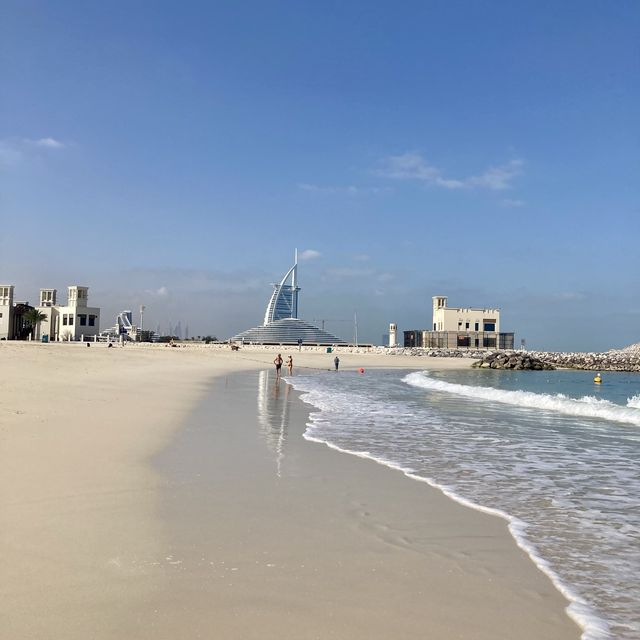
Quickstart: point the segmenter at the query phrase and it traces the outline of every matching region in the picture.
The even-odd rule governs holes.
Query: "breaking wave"
[[[627,406],[618,405],[607,400],[602,400],[589,395],[578,399],[571,398],[563,394],[550,395],[519,390],[518,391],[504,390],[491,387],[473,386],[448,382],[431,378],[427,372],[413,372],[404,377],[403,381],[410,385],[420,388],[463,396],[468,398],[501,403],[532,409],[538,409],[557,412],[580,417],[602,419],[640,426],[640,394],[628,399]]]

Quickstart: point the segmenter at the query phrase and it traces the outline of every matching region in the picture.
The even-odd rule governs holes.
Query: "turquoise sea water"
[[[367,456],[441,488],[453,498],[474,507],[493,512],[509,520],[510,529],[517,541],[571,602],[568,613],[584,628],[583,638],[640,638],[640,374],[604,373],[602,386],[593,384],[594,373],[577,371],[521,372],[470,369],[459,371],[424,372],[370,371],[363,375],[348,372],[301,375],[287,380],[304,393],[303,399],[314,407],[305,437],[351,452]]]

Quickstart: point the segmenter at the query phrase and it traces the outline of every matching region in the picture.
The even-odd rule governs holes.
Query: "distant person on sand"
[[[293,360],[291,355],[289,355],[286,362],[286,365],[288,369],[289,374],[291,377],[293,370]]]
[[[276,379],[279,379],[281,375],[281,369],[283,362],[283,360],[281,354],[278,354],[276,358],[275,357],[274,362],[276,369]]]
[[[338,356],[337,355],[334,359],[335,371],[338,371],[339,365],[340,360]]]

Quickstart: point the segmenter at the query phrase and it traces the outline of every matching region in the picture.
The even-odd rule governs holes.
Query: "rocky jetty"
[[[384,353],[388,355],[408,356],[431,357],[461,358],[478,359],[483,357],[487,352],[486,350],[466,349],[437,349],[401,347],[378,347],[376,352]]]
[[[479,360],[473,363],[472,367],[481,368],[501,369],[514,370],[552,370],[556,368],[553,365],[542,360],[524,351],[499,351],[486,354]]]
[[[535,370],[557,368],[579,369],[597,371],[615,371],[640,372],[640,342],[621,349],[612,350],[605,352],[556,352],[534,351],[497,351],[489,352],[485,350],[467,349],[441,349],[407,348],[398,347],[392,348],[373,348],[391,355],[404,355],[428,357],[466,358],[480,361],[472,366],[479,367],[488,362],[490,368],[515,369],[531,369]],[[505,358],[510,366],[503,366]],[[490,364],[496,360],[496,366]],[[536,363],[542,366],[536,368]]]
[[[619,350],[610,350],[609,353],[620,353],[640,357],[640,343],[636,343]]]
[[[595,371],[640,371],[640,350],[629,350],[623,349],[599,353],[561,352],[543,352],[531,351],[526,353],[558,368],[581,369]]]

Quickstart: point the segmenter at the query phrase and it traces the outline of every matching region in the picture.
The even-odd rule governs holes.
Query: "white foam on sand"
[[[450,487],[439,483],[430,478],[417,475],[409,468],[405,468],[391,461],[377,457],[366,451],[358,451],[342,448],[325,439],[313,436],[307,431],[302,435],[306,440],[326,445],[330,448],[340,452],[371,460],[382,465],[401,472],[407,477],[427,484],[432,487],[437,489],[449,498],[466,507],[505,519],[508,523],[508,528],[517,545],[527,554],[538,568],[549,578],[556,589],[570,602],[566,610],[568,615],[583,631],[582,640],[606,640],[613,637],[609,631],[609,626],[593,609],[588,603],[563,582],[558,575],[551,568],[548,562],[538,554],[534,546],[527,541],[525,534],[527,527],[526,523],[501,510],[484,506],[463,497],[457,493]],[[302,394],[301,399],[313,405],[309,394]],[[311,429],[315,426],[311,422],[306,425]]]

